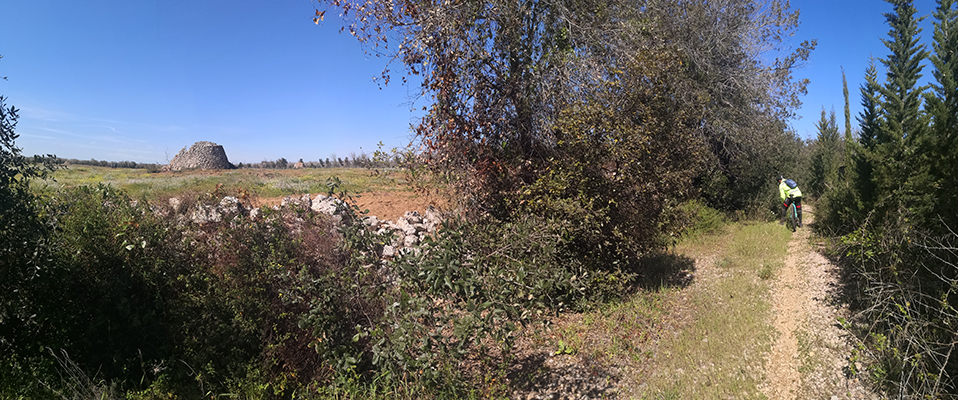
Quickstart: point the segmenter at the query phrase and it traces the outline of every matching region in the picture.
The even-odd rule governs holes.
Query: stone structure
[[[188,150],[184,147],[170,162],[166,169],[173,171],[177,171],[185,169],[231,169],[235,167],[229,162],[223,146],[211,142],[201,141],[192,145]]]
[[[379,219],[374,216],[362,216],[362,223],[366,226],[368,231],[381,235],[389,235],[393,240],[389,243],[385,243],[379,251],[381,259],[385,261],[409,252],[417,252],[423,240],[440,228],[445,218],[441,212],[430,206],[423,215],[416,211],[407,212],[395,222]],[[255,219],[261,218],[262,209],[258,208],[247,209],[236,197],[226,196],[216,205],[208,205],[198,204],[182,210],[182,201],[178,198],[170,198],[169,203],[172,211],[181,215],[180,223],[207,224],[205,223],[227,221],[239,217]],[[299,207],[308,209],[316,213],[328,215],[336,225],[340,224],[342,219],[337,210],[348,206],[339,199],[320,194],[312,198],[309,193],[298,196],[286,196],[279,205],[271,207],[278,211],[287,207]]]

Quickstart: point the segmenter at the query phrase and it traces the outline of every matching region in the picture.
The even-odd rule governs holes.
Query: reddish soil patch
[[[417,211],[423,214],[430,206],[442,210],[446,209],[445,202],[438,198],[431,196],[421,196],[408,192],[371,192],[362,194],[357,201],[361,210],[369,209],[370,213],[378,218],[395,221],[409,211]]]
[[[369,214],[381,219],[395,221],[409,211],[425,212],[429,206],[442,210],[446,210],[446,202],[435,196],[421,196],[411,192],[388,191],[390,192],[371,192],[363,193],[356,200],[361,210],[369,209]],[[281,204],[283,197],[264,197],[253,200],[255,206],[271,206]],[[315,199],[315,193],[310,195]]]

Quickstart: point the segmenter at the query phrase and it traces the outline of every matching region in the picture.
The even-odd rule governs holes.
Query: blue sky
[[[860,90],[871,55],[875,57],[879,81],[884,83],[885,75],[884,66],[877,60],[888,57],[889,51],[881,40],[888,39],[889,28],[883,14],[892,12],[892,6],[883,0],[792,0],[791,6],[800,10],[801,23],[794,41],[796,47],[802,40],[817,39],[819,44],[804,68],[796,72],[795,76],[812,80],[808,90],[808,95],[803,98],[803,106],[798,112],[803,118],[793,122],[793,128],[803,139],[815,138],[817,134],[815,124],[820,118],[823,106],[828,113],[834,108],[840,130],[844,133],[844,99],[842,89],[842,67],[847,77],[853,130],[859,126],[855,118],[861,111],[861,99]],[[937,5],[935,0],[915,0],[916,17],[927,16],[920,24],[922,31],[919,36],[930,52],[933,35],[932,16]],[[926,60],[920,84],[927,85],[932,77],[932,67]]]
[[[371,80],[386,66],[386,60],[366,55],[354,37],[339,33],[340,23],[331,12],[320,26],[312,24],[315,3],[308,0],[240,0],[230,1],[162,0],[94,0],[82,2],[59,0],[0,0],[0,75],[10,79],[0,82],[0,93],[21,110],[17,143],[26,154],[51,153],[67,158],[165,163],[182,148],[201,140],[222,144],[232,162],[254,162],[283,158],[311,160],[374,151],[380,140],[389,148],[410,143],[410,124],[418,120],[424,100],[412,104],[409,95],[418,89],[402,86],[396,76],[391,84],[382,88]],[[835,108],[842,126],[841,66],[847,72],[853,116],[860,110],[858,90],[870,55],[885,57],[888,51],[880,41],[889,31],[881,13],[890,11],[890,5],[880,0],[792,1],[792,7],[801,9],[802,24],[791,43],[794,48],[804,39],[818,38],[818,46],[807,66],[796,75],[813,80],[794,128],[804,139],[816,136],[814,126],[822,108]],[[934,0],[921,0],[915,2],[921,16],[933,13]],[[924,24],[923,42],[931,43],[930,17]]]

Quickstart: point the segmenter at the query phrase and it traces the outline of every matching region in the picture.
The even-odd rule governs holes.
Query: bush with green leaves
[[[499,366],[509,361],[516,334],[521,326],[533,328],[543,321],[544,316],[564,310],[586,308],[595,301],[616,297],[627,292],[633,275],[623,270],[593,271],[575,257],[563,222],[531,216],[510,222],[487,220],[474,224],[458,219],[446,220],[442,229],[426,240],[419,250],[410,252],[393,264],[399,277],[396,289],[389,292],[384,324],[367,332],[373,343],[373,362],[391,377],[416,377],[429,387],[448,391],[461,382],[468,382],[481,373],[495,373]],[[468,361],[481,367],[464,372],[461,367]]]
[[[168,207],[135,200],[108,186],[72,188],[52,196],[39,215],[50,228],[44,237],[43,261],[30,281],[8,282],[18,295],[19,319],[4,316],[3,393],[43,396],[60,389],[55,355],[63,352],[86,374],[138,393],[173,394],[188,397],[225,393],[260,393],[259,398],[277,396],[334,379],[350,371],[369,369],[368,341],[354,339],[358,327],[374,325],[382,313],[382,274],[361,262],[358,245],[348,249],[329,217],[301,208],[264,209],[255,220],[240,214],[201,224],[190,222],[185,208],[178,212]],[[223,195],[215,192],[184,203],[199,207],[214,207]]]
[[[33,294],[27,287],[42,286],[49,276],[46,266],[49,261],[49,244],[47,238],[52,228],[51,224],[41,216],[42,210],[41,199],[29,191],[29,180],[44,177],[55,168],[55,158],[35,156],[31,159],[23,155],[15,143],[19,135],[15,131],[19,113],[15,107],[6,105],[6,97],[0,96],[0,294],[0,352],[0,392],[5,392],[7,387],[37,387],[35,364],[32,360],[42,359],[43,350],[41,341],[30,336],[37,317],[30,305],[34,301]],[[29,337],[29,342],[16,341],[16,337]],[[48,361],[42,368],[52,368],[52,364]]]
[[[725,226],[728,222],[727,218],[723,213],[708,206],[701,200],[697,199],[693,199],[671,207],[667,211],[665,220],[667,221],[664,231],[668,238],[673,243],[681,239],[694,238],[704,234],[708,234],[716,231]]]
[[[882,81],[874,59],[869,65],[861,91],[862,110],[858,143],[845,142],[846,181],[826,188],[820,206],[821,226],[826,233],[842,235],[842,263],[858,291],[852,293],[859,312],[852,325],[859,329],[861,344],[857,355],[874,362],[867,367],[873,380],[901,398],[954,398],[958,373],[956,329],[958,321],[955,292],[958,287],[958,254],[955,250],[955,230],[958,223],[954,180],[958,106],[955,93],[958,60],[953,50],[958,37],[957,12],[954,0],[938,1],[934,14],[932,52],[920,42],[921,18],[912,0],[889,0],[890,12],[885,14],[889,25],[888,56],[882,60],[886,79]],[[931,86],[920,85],[925,60],[931,61]]]

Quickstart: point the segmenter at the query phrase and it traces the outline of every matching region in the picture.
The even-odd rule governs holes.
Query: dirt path
[[[679,246],[669,260],[683,262],[672,273],[686,280],[599,311],[570,316],[557,322],[552,332],[577,347],[571,354],[556,353],[556,343],[547,343],[550,353],[541,353],[542,343],[530,343],[528,360],[545,360],[524,369],[536,372],[534,388],[514,393],[514,398],[584,398],[687,399],[764,398],[773,400],[822,399],[881,399],[857,376],[850,374],[848,366],[854,340],[838,323],[839,317],[848,317],[847,306],[841,304],[839,271],[813,244],[814,217],[812,207],[805,206],[805,227],[791,234],[782,226],[765,223],[740,224],[719,235],[705,237]],[[643,332],[643,339],[629,341],[627,333]],[[587,394],[570,397],[570,387]],[[630,321],[644,321],[637,326]]]
[[[805,228],[797,229],[791,240],[787,257],[772,286],[773,326],[778,333],[767,359],[767,381],[762,390],[769,399],[875,399],[880,398],[865,387],[859,379],[847,373],[847,358],[851,351],[851,338],[837,323],[837,318],[847,313],[845,306],[837,303],[838,277],[837,268],[819,253],[809,241],[811,235],[809,225],[814,225],[814,213],[812,208],[806,205],[804,212]]]
[[[368,209],[373,216],[386,220],[396,221],[408,211],[417,211],[423,214],[430,206],[443,210],[447,210],[447,202],[439,196],[426,196],[404,191],[392,191],[388,192],[364,192],[355,198],[361,209]],[[255,199],[254,206],[272,206],[281,204],[286,195],[276,197],[262,197]],[[310,197],[315,197],[318,193],[311,193]]]

